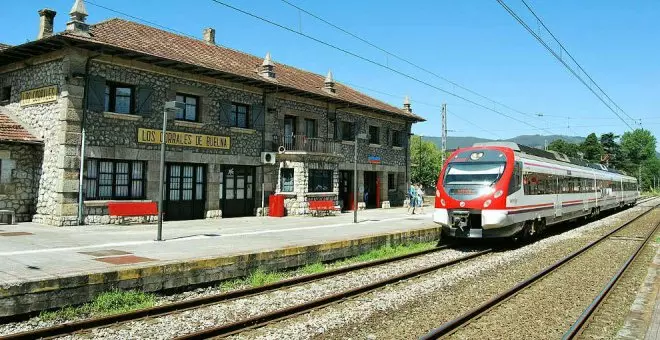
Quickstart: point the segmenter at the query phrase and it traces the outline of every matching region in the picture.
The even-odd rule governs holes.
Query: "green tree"
[[[584,155],[583,158],[587,161],[594,163],[600,163],[602,158],[603,152],[603,146],[601,145],[599,140],[595,133],[590,133],[586,138],[580,146],[580,148]]]
[[[425,188],[430,187],[435,188],[439,173],[441,169],[441,151],[433,142],[424,140],[423,137],[417,136],[412,136],[410,140],[411,172],[411,183],[421,183]]]
[[[548,150],[559,152],[565,154],[570,157],[578,157],[579,145],[577,144],[567,142],[562,139],[557,139],[553,141],[548,145]]]
[[[643,190],[648,190],[650,189],[657,190],[660,183],[660,160],[655,157],[646,160],[642,163],[641,174],[641,181],[640,185]]]
[[[603,150],[605,161],[608,166],[617,169],[621,169],[625,161],[623,153],[621,147],[617,142],[620,136],[613,134],[615,133],[610,132],[601,135],[600,140]]]
[[[621,138],[621,145],[622,151],[627,160],[626,166],[628,170],[636,170],[639,165],[648,159],[655,158],[656,138],[652,135],[650,131],[643,129],[637,129],[631,132],[625,132]]]

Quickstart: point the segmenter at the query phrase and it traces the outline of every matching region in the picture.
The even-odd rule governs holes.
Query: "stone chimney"
[[[331,70],[329,70],[324,81],[324,85],[323,90],[329,93],[336,93],[335,84]]]
[[[270,52],[268,52],[265,57],[260,68],[259,73],[262,77],[269,79],[274,79],[276,78],[276,74],[274,68],[275,64],[272,61]]]
[[[49,37],[53,35],[54,18],[56,15],[56,11],[46,8],[38,11],[40,18],[39,31],[37,39],[40,39]]]
[[[70,12],[70,20],[66,26],[66,31],[76,32],[81,33],[88,33],[89,25],[85,23],[85,20],[88,15],[83,0],[76,0]]]
[[[405,96],[403,106],[403,110],[407,112],[407,113],[411,113],[413,112],[412,110],[410,101],[408,96]]]
[[[205,28],[203,31],[203,39],[207,44],[211,45],[215,45],[215,29],[213,28]]]

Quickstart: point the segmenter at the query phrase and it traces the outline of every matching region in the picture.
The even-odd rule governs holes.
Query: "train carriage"
[[[583,217],[595,216],[606,210],[634,205],[639,195],[637,179],[598,164],[592,164],[554,152],[541,150],[509,142],[476,143],[473,147],[460,149],[454,152],[444,165],[439,177],[436,190],[434,221],[442,226],[443,234],[454,237],[467,238],[529,237],[556,223]]]

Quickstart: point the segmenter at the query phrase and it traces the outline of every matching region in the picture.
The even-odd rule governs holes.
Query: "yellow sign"
[[[20,106],[25,106],[38,104],[56,101],[58,97],[58,89],[56,85],[49,86],[40,88],[24,91],[20,93]]]
[[[230,149],[230,137],[208,135],[196,134],[182,132],[166,131],[166,144],[171,145],[193,147],[205,148]],[[143,143],[160,144],[161,140],[162,130],[138,128],[138,142]]]

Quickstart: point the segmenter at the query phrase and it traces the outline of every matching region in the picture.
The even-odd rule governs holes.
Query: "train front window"
[[[502,176],[505,167],[505,163],[451,163],[448,165],[444,183],[446,185],[482,185],[489,186],[496,182]]]

